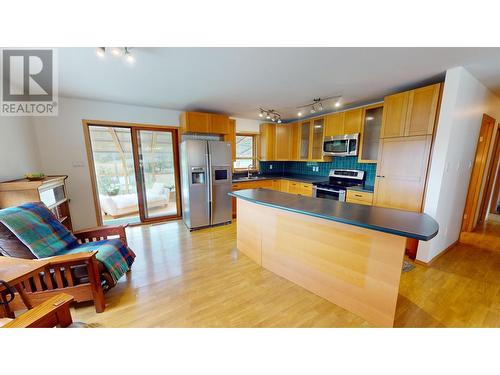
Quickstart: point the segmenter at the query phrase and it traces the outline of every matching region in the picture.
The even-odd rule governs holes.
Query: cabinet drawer
[[[304,183],[300,183],[299,194],[306,196],[312,196],[313,186],[312,184]]]
[[[369,192],[357,191],[351,190],[347,190],[346,201],[350,203],[366,204],[371,205],[373,201],[373,193]]]
[[[233,182],[232,186],[232,190],[234,191],[239,190],[250,189],[263,188],[267,188],[271,189],[273,186],[273,181],[271,180],[260,180],[262,181],[257,181],[239,182],[235,184]]]

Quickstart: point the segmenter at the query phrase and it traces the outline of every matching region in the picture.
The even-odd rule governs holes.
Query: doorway
[[[488,158],[492,139],[496,134],[494,133],[496,120],[484,113],[477,145],[475,158],[467,195],[462,224],[462,232],[473,232],[476,228],[478,224],[482,224],[486,216],[487,204],[491,195],[491,191],[493,183],[492,176],[494,167],[497,163],[496,158],[498,158],[498,138],[497,136],[495,148],[488,168]],[[486,181],[485,185],[482,181]]]
[[[101,225],[137,224],[175,219],[181,217],[177,128],[93,121],[83,121],[90,171],[92,180],[97,222]]]

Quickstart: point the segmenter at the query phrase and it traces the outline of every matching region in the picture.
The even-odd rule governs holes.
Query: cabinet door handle
[[[362,195],[358,194],[354,194],[354,196],[359,197],[364,197]]]
[[[377,178],[385,178],[385,176],[383,175],[376,175]]]

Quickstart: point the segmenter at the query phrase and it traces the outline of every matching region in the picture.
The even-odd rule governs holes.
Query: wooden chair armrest
[[[70,254],[61,255],[57,255],[52,257],[44,258],[43,261],[47,262],[48,265],[62,265],[70,263],[80,263],[78,262],[84,263],[88,262],[90,259],[94,257],[97,251],[93,251],[91,252],[86,252]]]
[[[110,236],[118,236],[127,245],[126,233],[125,229],[128,225],[118,225],[120,226],[98,227],[92,228],[76,231],[72,233],[81,241],[84,242],[92,242],[101,240],[106,239]]]
[[[2,328],[49,328],[59,325],[63,327],[70,325],[72,321],[69,307],[74,298],[68,294],[62,293],[48,299],[25,313],[2,326]]]

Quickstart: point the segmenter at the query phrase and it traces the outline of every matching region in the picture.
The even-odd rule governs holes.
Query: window
[[[256,135],[252,134],[236,134],[236,160],[234,163],[234,169],[247,169],[251,164],[255,167],[251,169],[257,169],[256,144]]]

